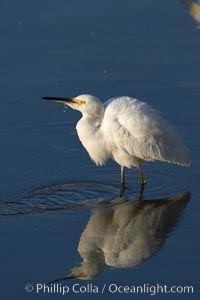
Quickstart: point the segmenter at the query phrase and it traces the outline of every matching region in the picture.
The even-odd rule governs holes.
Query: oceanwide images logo
[[[154,285],[149,284],[133,285],[121,285],[113,283],[106,284],[100,285],[95,285],[90,283],[88,284],[82,284],[76,283],[72,285],[65,285],[57,283],[49,284],[38,283],[34,285],[30,284],[26,284],[25,290],[28,294],[33,292],[37,294],[56,294],[65,295],[70,293],[79,294],[97,294],[97,293],[101,294],[105,293],[116,294],[114,293],[123,294],[147,294],[151,295],[162,294],[194,294],[194,286],[172,285],[174,286],[156,284]]]

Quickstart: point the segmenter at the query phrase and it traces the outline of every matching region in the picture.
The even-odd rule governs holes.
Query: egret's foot
[[[147,183],[147,182],[144,176],[141,177],[141,183],[140,181],[141,185],[141,186],[145,186]]]

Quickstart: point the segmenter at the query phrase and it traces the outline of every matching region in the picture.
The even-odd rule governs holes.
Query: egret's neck
[[[80,119],[85,121],[83,122],[87,122],[90,126],[98,127],[98,129],[101,124],[103,120],[104,116],[104,111],[105,111],[104,107],[101,107],[101,111],[100,109],[97,113],[89,113],[89,114],[86,112],[82,112],[82,119]]]
[[[87,149],[87,144],[93,143],[98,139],[96,138],[100,135],[100,131],[99,130],[101,126],[101,120],[92,118],[86,115],[82,115],[84,116],[78,122],[76,127],[79,138],[85,148]]]
[[[95,118],[91,116],[83,114],[83,116],[77,124],[76,128],[77,130],[78,135],[81,142],[89,154],[92,160],[98,165],[103,165],[108,157],[106,148],[106,142],[102,133],[101,128],[101,124],[103,119],[103,115],[96,116]]]
[[[104,114],[104,110],[102,113],[93,115],[85,113],[84,112],[82,117],[77,124],[76,128],[80,139],[81,139],[81,143],[84,140],[91,138],[93,138],[94,139],[100,128],[103,120]]]

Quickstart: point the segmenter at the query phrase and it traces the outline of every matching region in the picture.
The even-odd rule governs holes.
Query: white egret
[[[76,127],[79,138],[92,160],[98,165],[103,165],[110,157],[121,166],[121,181],[123,191],[125,187],[125,177],[124,168],[136,167],[138,170],[142,187],[146,184],[146,180],[143,174],[141,166],[144,162],[148,162],[157,160],[187,166],[191,166],[191,161],[189,153],[187,149],[183,144],[175,129],[165,120],[161,116],[157,111],[147,104],[136,99],[124,96],[110,99],[103,104],[101,100],[94,96],[88,95],[81,95],[75,98],[43,97],[43,99],[64,103],[72,108],[81,112],[83,116],[78,122]]]

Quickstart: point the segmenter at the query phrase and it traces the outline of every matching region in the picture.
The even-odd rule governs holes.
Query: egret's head
[[[67,105],[76,110],[78,110],[84,115],[86,115],[93,118],[98,118],[104,114],[104,106],[100,99],[96,97],[91,95],[83,94],[84,95],[80,95],[74,98],[70,98],[50,97],[43,97],[43,99],[57,102],[62,103],[65,105]]]
[[[103,258],[103,260],[91,262],[82,262],[82,265],[78,267],[74,267],[67,276],[62,277],[51,282],[49,284],[54,283],[59,281],[63,281],[71,279],[90,280],[95,278],[102,272],[103,272],[105,265],[105,261]]]

